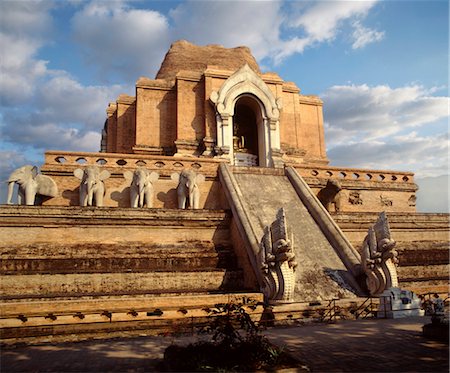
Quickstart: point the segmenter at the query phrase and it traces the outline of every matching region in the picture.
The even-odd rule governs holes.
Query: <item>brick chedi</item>
[[[322,102],[318,97],[299,95],[300,89],[293,83],[284,81],[275,73],[261,73],[257,64],[247,47],[229,49],[214,45],[198,47],[183,40],[173,44],[167,54],[155,79],[141,78],[136,82],[136,97],[121,95],[115,103],[111,103],[107,111],[108,117],[104,131],[104,152],[172,155],[201,155],[210,157],[218,154],[232,158],[232,163],[236,161],[233,156],[237,138],[240,142],[240,153],[254,155],[258,158],[255,165],[269,166],[275,157],[285,154],[285,158],[301,161],[305,158],[309,163],[328,164],[325,152],[322,111]],[[222,108],[223,102],[216,103],[212,100],[226,81],[230,83],[229,89],[240,96],[231,112],[226,108]],[[218,114],[220,123],[216,121]],[[228,93],[227,100],[231,98]]]
[[[204,321],[210,307],[217,303],[259,301],[272,303],[275,320],[320,313],[330,299],[337,299],[342,307],[362,305],[369,295],[377,295],[390,286],[419,292],[448,293],[448,247],[449,223],[448,214],[421,214],[416,212],[416,186],[412,172],[331,167],[326,152],[321,98],[303,95],[295,83],[285,81],[275,73],[263,73],[247,47],[227,48],[217,45],[197,46],[182,40],[172,44],[155,78],[142,77],[137,80],[135,96],[121,95],[107,107],[100,152],[47,151],[39,175],[36,167],[26,166],[13,173],[8,181],[11,198],[15,183],[19,185],[20,201],[40,206],[0,206],[0,230],[1,280],[0,327],[3,339],[12,340],[54,334],[115,332],[148,329],[160,331]],[[383,247],[383,240],[367,233],[384,211],[380,236],[389,231],[389,243],[394,260],[389,263],[389,272],[396,281],[379,281],[374,294],[369,276],[383,276],[369,268],[372,252],[362,264],[361,253],[369,247]],[[41,179],[51,180],[51,194],[39,186]],[[262,306],[250,311],[256,320],[261,316]]]

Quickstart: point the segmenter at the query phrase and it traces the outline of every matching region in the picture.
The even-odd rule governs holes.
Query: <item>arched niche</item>
[[[235,115],[244,107],[251,111],[255,116],[258,150],[258,165],[264,167],[272,167],[274,164],[272,153],[279,154],[280,145],[279,124],[279,118],[281,106],[281,99],[277,100],[264,82],[248,65],[244,66],[228,78],[219,90],[212,92],[210,99],[214,103],[216,111],[217,137],[217,147],[218,153],[222,156],[230,159],[231,164],[236,164],[235,149],[235,140],[234,125]],[[252,143],[256,139],[247,139]]]

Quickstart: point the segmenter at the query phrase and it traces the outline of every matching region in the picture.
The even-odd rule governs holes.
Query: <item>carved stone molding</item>
[[[211,101],[215,104],[217,111],[223,118],[226,116],[232,116],[234,113],[234,102],[237,97],[243,94],[254,94],[263,104],[265,109],[265,113],[271,122],[276,123],[279,119],[280,111],[282,104],[280,99],[276,99],[268,87],[257,73],[256,73],[246,64],[232,75],[227,80],[222,86],[219,91],[213,91],[210,97]]]
[[[223,84],[218,91],[213,91],[210,96],[210,100],[214,104],[216,113],[217,133],[217,146],[220,148],[227,147],[230,149],[228,156],[232,164],[234,159],[233,140],[233,123],[235,112],[235,107],[238,100],[245,97],[251,100],[257,108],[259,118],[258,123],[258,148],[259,166],[271,167],[275,164],[270,151],[280,149],[280,132],[279,125],[280,111],[282,107],[281,98],[276,98],[271,90],[258,74],[251,69],[248,65],[244,65],[227,79]]]
[[[398,252],[394,249],[396,242],[391,238],[389,224],[385,212],[382,212],[379,216],[377,221],[373,226],[369,228],[368,233],[363,243],[361,255],[362,266],[367,277],[366,282],[369,291],[372,296],[378,296],[391,287],[398,287],[397,271],[396,266],[398,262]]]
[[[293,301],[293,297],[295,288],[295,272],[297,265],[293,248],[293,235],[288,235],[286,218],[284,209],[282,208],[277,211],[276,219],[271,225],[264,228],[264,234],[260,243],[262,259],[262,270],[265,286],[263,290],[266,296],[270,301],[289,302]]]

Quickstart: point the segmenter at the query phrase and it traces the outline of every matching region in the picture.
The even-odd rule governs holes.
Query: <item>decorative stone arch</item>
[[[246,64],[227,79],[219,90],[211,93],[210,99],[215,105],[216,112],[217,134],[216,150],[219,155],[230,159],[231,164],[234,164],[233,136],[233,120],[236,104],[239,99],[243,97],[251,97],[259,107],[258,130],[259,158],[259,165],[265,167],[272,167],[277,166],[279,162],[275,160],[280,154],[280,142],[279,119],[281,107],[281,98],[276,99],[270,89],[258,75]]]

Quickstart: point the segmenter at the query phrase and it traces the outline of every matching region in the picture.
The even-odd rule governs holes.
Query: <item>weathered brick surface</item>
[[[100,294],[131,294],[173,292],[225,291],[242,289],[242,273],[237,266],[231,245],[228,212],[218,211],[102,208],[1,206],[0,211],[0,235],[4,238],[0,245],[1,292],[3,297],[15,298],[28,297],[73,296]]]
[[[227,207],[226,203],[222,197],[223,193],[217,177],[217,170],[220,160],[210,159],[158,156],[101,153],[46,152],[46,162],[42,168],[42,172],[52,177],[58,186],[58,196],[44,202],[45,205],[54,206],[79,206],[79,187],[80,181],[74,176],[73,171],[77,168],[82,168],[89,165],[98,165],[98,161],[107,162],[101,167],[111,172],[111,177],[104,181],[105,187],[104,206],[115,207],[130,207],[130,182],[125,179],[123,172],[128,171],[132,172],[139,166],[143,166],[150,170],[158,173],[160,177],[154,184],[154,208],[177,208],[177,197],[176,188],[178,184],[170,178],[173,173],[179,173],[185,169],[192,169],[206,177],[205,182],[199,183],[200,193],[200,208],[211,209],[222,209]],[[64,157],[64,162],[60,163],[56,159]],[[81,159],[84,163],[77,163]]]
[[[108,114],[110,118],[107,128],[108,134],[115,146],[106,148],[110,152],[129,152],[153,154],[172,154],[174,149],[181,154],[193,154],[198,155],[202,153],[202,142],[205,137],[215,141],[217,136],[217,127],[214,107],[210,99],[211,93],[218,90],[229,77],[246,63],[260,76],[276,99],[281,99],[283,107],[280,118],[280,141],[288,148],[307,153],[301,158],[294,158],[297,162],[327,163],[324,140],[322,110],[322,101],[314,96],[299,95],[300,89],[293,83],[284,81],[275,73],[260,73],[258,65],[248,48],[242,47],[227,49],[220,46],[199,47],[185,42],[177,42],[172,45],[155,79],[140,78],[136,84],[136,93],[135,104],[131,103],[132,99],[123,95],[118,98],[116,110],[111,106]],[[186,148],[179,144],[180,141],[190,145]],[[124,105],[135,105],[135,108],[130,106],[126,111]]]
[[[420,293],[434,292],[449,293],[449,249],[450,245],[449,241],[450,227],[448,214],[393,213],[387,213],[392,238],[397,242],[396,247],[398,254],[399,262],[398,273],[400,285],[405,288]],[[336,213],[332,216],[356,249],[360,250],[368,229],[370,225],[374,224],[378,215],[374,213]]]
[[[258,64],[247,47],[240,47],[228,49],[218,45],[197,46],[186,41],[183,40],[173,43],[167,53],[157,74],[157,79],[173,79],[180,70],[188,70],[198,72],[202,72],[206,69],[208,65],[216,65],[228,70],[236,70],[243,65],[247,63],[255,71],[259,72]]]

